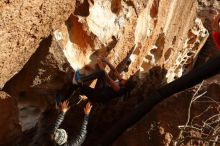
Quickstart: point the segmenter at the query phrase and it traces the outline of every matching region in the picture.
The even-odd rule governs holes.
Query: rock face
[[[218,1],[192,0],[175,0],[171,1],[163,0],[128,0],[72,0],[63,1],[55,0],[45,1],[41,0],[23,1],[19,0],[9,1],[0,1],[0,69],[0,88],[4,87],[2,92],[2,97],[8,97],[2,104],[0,111],[9,114],[13,108],[13,116],[5,129],[13,128],[18,130],[12,133],[0,130],[0,138],[0,145],[12,141],[21,131],[18,121],[19,116],[21,127],[24,132],[18,145],[31,145],[31,141],[45,142],[44,135],[42,125],[50,126],[54,122],[55,116],[48,116],[44,113],[39,120],[41,114],[53,101],[57,93],[63,88],[67,88],[71,81],[73,70],[79,70],[83,76],[96,70],[96,61],[98,56],[105,57],[120,71],[124,78],[129,78],[132,74],[137,78],[138,84],[131,97],[116,99],[105,105],[94,105],[94,111],[91,116],[88,135],[85,144],[89,146],[94,145],[98,138],[117,121],[139,103],[162,85],[172,81],[191,70],[195,65],[199,65],[213,55],[213,44],[209,34],[212,30],[210,25],[212,17],[218,13],[219,5]],[[141,121],[121,136],[114,144],[131,146],[136,145],[169,145],[178,132],[177,126],[185,119],[185,115],[178,115],[177,110],[173,113],[173,109],[180,109],[182,113],[186,114],[191,91],[187,91],[174,96],[157,107]],[[65,120],[63,126],[71,136],[78,133],[71,130],[81,126],[83,103],[70,111]],[[6,122],[3,116],[0,126]],[[153,131],[147,131],[152,124]],[[178,99],[182,96],[187,98],[181,98],[181,106]],[[16,104],[12,104],[14,99],[18,100]],[[208,43],[201,49],[208,38]],[[151,140],[146,134],[146,130],[150,135]],[[218,78],[214,78],[215,82],[219,82]],[[27,143],[22,141],[28,137]],[[37,124],[35,129],[27,130],[32,128]],[[6,93],[10,94],[13,98],[9,97]],[[205,54],[208,49],[210,54]],[[207,90],[211,90],[207,84]],[[171,127],[172,123],[176,124]]]
[[[189,128],[191,126],[195,128],[203,125],[207,122],[215,122],[211,117],[213,116],[219,118],[219,110],[220,105],[216,102],[220,102],[219,95],[220,84],[219,75],[218,75],[204,81],[196,97],[202,93],[206,92],[206,94],[200,97],[193,102],[193,96],[200,85],[192,88],[172,96],[167,99],[163,102],[159,104],[150,112],[145,116],[136,124],[128,130],[122,134],[114,144],[114,146],[123,145],[130,146],[135,145],[140,146],[144,145],[149,146],[153,145],[158,146],[166,146],[173,145],[176,140],[177,140],[180,133],[180,126],[184,127],[189,117],[188,127],[185,131],[191,134],[187,135],[187,133],[183,133],[183,136],[188,136],[188,137],[193,136],[202,138],[203,137],[202,133],[197,131]],[[208,145],[212,143],[208,141],[202,141],[194,139],[189,144],[189,139],[185,138],[183,141],[182,145],[192,145],[192,143],[196,145]],[[203,133],[204,134],[207,132],[213,133],[208,128],[206,132]],[[192,104],[189,113],[190,101]]]
[[[23,130],[29,129],[35,125],[42,111],[47,107],[49,103],[54,102],[54,98],[59,90],[67,83],[67,79],[71,82],[69,75],[71,75],[71,70],[69,65],[62,52],[62,49],[60,49],[55,41],[53,41],[51,36],[42,41],[39,47],[35,53],[31,57],[28,62],[23,68],[20,73],[7,82],[4,88],[5,91],[14,97],[18,100],[18,106],[20,113],[19,117],[21,121],[22,129]]]
[[[1,35],[0,44],[0,55],[1,53],[0,62],[0,66],[1,70],[0,75],[0,88],[2,88],[7,81],[21,70],[24,65],[29,59],[36,50],[42,38],[46,38],[51,32],[55,30],[68,18],[70,14],[74,9],[74,1],[70,0],[64,1],[60,0],[56,0],[42,1],[44,0],[24,1],[19,0],[7,1],[0,1],[0,37]]]
[[[157,65],[163,65],[168,71],[166,77],[168,83],[181,76],[192,68],[197,55],[203,45],[208,37],[209,33],[203,26],[202,21],[198,18],[196,18],[198,6],[197,2],[189,0],[188,1],[178,0],[170,2],[166,1],[149,0],[146,4],[140,1],[127,3],[124,1],[110,1],[98,0],[93,3],[95,4],[90,3],[89,11],[89,15],[85,18],[75,16],[71,16],[68,21],[68,25],[62,27],[64,29],[58,29],[55,33],[62,37],[56,37],[64,51],[67,58],[71,65],[75,69],[83,69],[82,72],[86,71],[82,68],[86,65],[94,69],[94,59],[95,55],[91,55],[98,50],[102,50],[102,53],[96,53],[98,55],[107,54],[108,59],[116,66],[128,57],[132,60],[127,72],[123,72],[124,78],[134,74],[139,70],[142,72],[146,72],[153,67]],[[80,43],[76,36],[83,38],[83,42]],[[77,31],[73,31],[75,27]],[[140,6],[145,5],[145,8]],[[83,57],[86,59],[79,59]]]
[[[19,123],[18,111],[17,104],[16,100],[12,97],[11,97],[6,93],[2,91],[0,91],[0,116],[1,114],[0,119],[0,145],[3,144],[5,144],[11,142],[21,134],[21,127]]]

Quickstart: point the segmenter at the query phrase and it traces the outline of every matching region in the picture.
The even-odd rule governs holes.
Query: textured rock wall
[[[70,0],[66,1],[58,0],[51,0],[47,1],[39,0],[30,0],[26,1],[20,0],[7,1],[0,1],[0,37],[1,35],[0,44],[0,51],[1,55],[0,60],[0,66],[1,70],[0,75],[0,88],[2,88],[7,81],[21,70],[24,65],[29,59],[36,50],[41,40],[49,35],[52,31],[57,29],[69,16],[74,9],[74,1]]]
[[[174,140],[176,140],[179,134],[180,130],[179,126],[183,126],[187,122],[188,114],[188,110],[190,102],[192,99],[193,95],[198,88],[198,84],[197,87],[190,88],[185,91],[181,92],[170,97],[163,102],[157,105],[146,115],[138,122],[132,127],[123,133],[113,145],[116,146],[123,145],[130,146],[134,145],[141,146],[145,145],[148,146],[169,146],[173,145]],[[219,110],[218,110],[220,98],[219,99],[220,79],[218,75],[204,81],[198,95],[206,91],[207,93],[195,102],[193,102],[190,113],[190,118],[189,125],[191,125],[191,122],[196,125],[199,124],[203,125],[207,117],[211,117],[212,115],[219,114]],[[186,138],[183,145],[187,145],[191,146],[192,144],[199,145],[208,145],[205,141],[195,140],[191,143],[187,143],[188,139]],[[197,133],[192,129],[188,129],[192,135],[200,137],[201,135]],[[141,89],[142,93],[139,96],[142,94],[147,94],[145,90]],[[194,121],[192,122],[192,118]]]
[[[191,69],[198,53],[208,37],[209,33],[203,26],[201,20],[197,16],[198,3],[190,0],[186,1],[181,0],[169,1],[164,1],[150,0],[145,3],[141,1],[118,1],[117,3],[114,1],[108,1],[98,0],[90,4],[88,17],[72,16],[68,21],[68,25],[62,27],[66,29],[60,29],[55,32],[56,39],[60,42],[62,48],[64,49],[65,55],[74,69],[83,69],[82,73],[86,72],[83,67],[88,64],[93,69],[95,55],[92,56],[96,50],[103,50],[96,55],[107,56],[112,63],[116,66],[128,57],[130,56],[132,62],[129,67],[128,71],[123,72],[124,77],[128,77],[139,70],[142,72],[146,72],[151,68],[157,65],[164,66],[168,71],[166,77],[168,82],[169,82],[181,76]],[[79,29],[86,34],[82,36],[84,44],[80,43],[76,38],[79,37]],[[81,26],[76,29],[76,24]],[[81,59],[83,56],[85,59]]]
[[[142,84],[144,88],[139,88],[139,94],[127,99],[115,100],[107,105],[102,105],[94,106],[94,112],[91,119],[87,141],[85,145],[92,145],[112,124],[129,111],[160,86],[181,76],[193,67],[196,59],[209,34],[202,23],[211,31],[210,26],[211,17],[217,14],[219,6],[218,1],[199,1],[199,6],[197,1],[187,0],[175,0],[171,1],[161,0],[150,0],[146,1],[138,0],[97,0],[93,1],[87,0],[77,0],[75,6],[75,1],[70,0],[66,1],[53,0],[47,1],[38,0],[30,1],[4,1],[0,2],[0,51],[1,55],[0,60],[0,89],[4,86],[3,90],[17,100],[20,122],[23,130],[29,129],[35,125],[40,115],[50,103],[54,101],[55,94],[70,81],[72,70],[78,70],[85,75],[96,69],[96,60],[98,56],[107,57],[120,72],[126,78],[134,74],[141,79],[137,87],[138,89]],[[120,138],[123,141],[115,144],[136,145],[141,144],[145,137],[140,139],[145,133],[143,126],[146,121],[151,122],[153,118],[151,117],[151,121],[145,119],[139,128],[140,132],[135,131],[135,135],[130,135],[126,133]],[[64,124],[70,135],[75,133],[70,130],[77,128],[82,115],[82,105],[72,110]],[[7,115],[10,111],[9,107],[14,107],[14,105],[9,105],[3,110],[6,110],[3,115]],[[11,134],[13,138],[22,130],[19,129]],[[17,111],[12,118],[16,119],[16,126],[18,115]],[[131,64],[127,67],[126,66],[128,58],[131,60]],[[178,105],[178,100],[174,100],[172,104]],[[6,134],[6,139],[10,140],[11,136]],[[171,105],[170,109],[176,108]],[[1,131],[7,131],[8,127],[3,130]],[[212,47],[212,44],[206,48]],[[162,118],[166,123],[166,119]],[[129,138],[132,136],[136,138]]]
[[[61,49],[58,47],[56,42],[52,40],[51,36],[44,40],[40,43],[40,47],[37,50],[31,57],[28,62],[23,68],[18,75],[14,76],[11,80],[6,83],[4,90],[12,96],[17,99],[19,111],[20,115],[19,115],[22,127],[22,131],[23,130],[29,129],[35,125],[42,111],[44,111],[48,104],[52,102],[58,91],[64,86],[67,81],[67,79],[70,80],[69,76],[71,73],[71,68],[68,63],[63,54]]]

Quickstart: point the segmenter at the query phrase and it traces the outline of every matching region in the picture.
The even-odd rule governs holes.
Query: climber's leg
[[[73,91],[74,91],[79,87],[76,85],[74,85],[70,83],[66,84],[62,87],[64,88],[62,88],[56,93],[55,100],[58,105],[59,103],[64,101],[65,100],[66,100],[72,96]]]
[[[83,95],[87,96],[88,100],[91,102],[100,102],[102,103],[107,102],[112,98],[110,97],[114,97],[115,96],[113,91],[112,91],[111,87],[106,86],[101,88],[95,89],[90,87],[86,85],[80,85],[80,88],[78,89],[79,93],[79,95]]]
[[[96,81],[95,89],[101,88],[106,86],[106,75],[105,71],[101,70],[100,70],[98,74],[97,83]]]
[[[107,83],[105,83],[106,81],[105,71],[101,70],[99,70],[87,76],[83,77],[81,77],[81,82],[83,83],[84,82],[91,81],[95,79],[97,79],[97,83],[95,87],[95,88],[102,87]]]

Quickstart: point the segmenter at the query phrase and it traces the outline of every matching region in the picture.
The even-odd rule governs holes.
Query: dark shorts
[[[100,88],[95,89],[87,86],[83,86],[83,84],[80,88],[80,94],[85,95],[86,95],[91,102],[107,102],[112,99],[118,97],[122,96],[125,94],[125,90],[122,86],[118,92],[115,92],[111,87],[107,86]]]

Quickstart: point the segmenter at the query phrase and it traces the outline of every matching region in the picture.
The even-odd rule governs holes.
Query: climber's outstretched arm
[[[53,131],[54,132],[58,129],[61,123],[63,122],[65,114],[70,108],[69,103],[66,99],[64,102],[60,103],[59,107],[61,111],[61,112],[58,116],[54,126]]]
[[[107,82],[111,87],[114,91],[118,92],[120,90],[120,86],[113,80],[108,76],[110,75],[106,75],[107,81]]]
[[[75,138],[64,144],[64,146],[78,146],[82,145],[82,144],[85,140],[87,132],[87,127],[89,115],[92,107],[92,105],[88,102],[86,105],[85,109],[84,107],[84,112],[85,114],[84,119],[81,130],[80,131],[79,135]]]
[[[114,75],[119,81],[123,79],[122,78],[120,74],[119,73],[115,68],[107,59],[104,59],[101,61],[105,62],[114,73]]]

